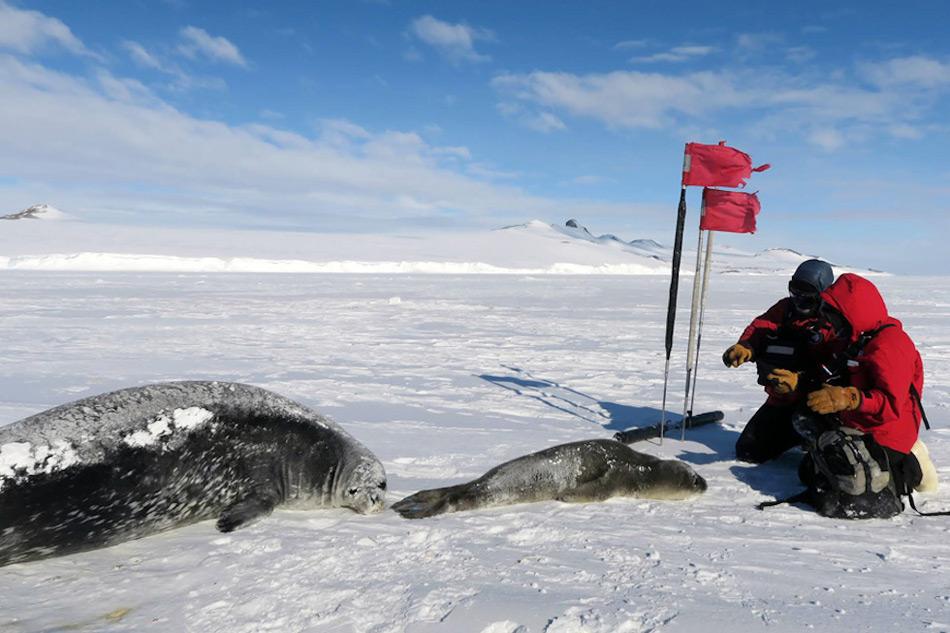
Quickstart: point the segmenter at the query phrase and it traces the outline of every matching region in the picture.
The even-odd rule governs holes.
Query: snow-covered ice
[[[763,399],[751,368],[723,369],[719,356],[747,322],[784,292],[786,277],[717,274],[712,282],[699,375],[698,408],[725,410],[726,423],[636,448],[688,462],[709,481],[709,492],[687,503],[616,499],[597,504],[538,503],[447,515],[406,522],[393,512],[363,517],[347,511],[280,511],[247,529],[223,536],[208,522],[103,550],[0,569],[0,631],[15,633],[47,631],[225,631],[559,633],[635,631],[792,630],[940,631],[950,629],[950,518],[919,518],[909,511],[892,520],[837,522],[793,506],[756,511],[757,502],[798,491],[795,454],[759,467],[735,462],[732,447],[739,431]],[[558,443],[611,435],[614,430],[656,422],[662,383],[667,276],[167,274],[9,271],[0,273],[0,425],[84,396],[154,381],[207,378],[248,382],[276,391],[332,416],[379,456],[389,472],[389,503],[417,490],[468,480],[509,459]],[[923,433],[942,478],[950,482],[950,288],[944,279],[878,277],[875,281],[922,351],[927,374],[924,400],[935,430]],[[682,284],[674,368],[683,367],[688,284]],[[923,509],[950,509],[950,485],[918,501]],[[670,387],[674,409],[682,403],[682,372],[679,368]]]

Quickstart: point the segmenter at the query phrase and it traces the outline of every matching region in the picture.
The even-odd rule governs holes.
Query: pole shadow
[[[526,370],[513,366],[501,365],[512,373],[508,375],[481,374],[476,377],[524,397],[530,398],[556,410],[596,425],[607,431],[622,431],[627,429],[654,426],[660,423],[663,411],[659,408],[646,406],[636,406],[603,400],[552,380],[536,377]],[[705,444],[713,450],[714,454],[685,451],[679,458],[695,464],[708,464],[734,458],[734,446],[739,433],[716,424],[686,431],[690,440]],[[679,424],[683,416],[667,411],[666,418],[668,424]],[[656,443],[658,440],[647,440],[642,443]],[[675,438],[679,438],[679,430],[674,430]]]
[[[476,377],[525,397],[533,399],[547,406],[590,423],[596,424],[609,431],[619,431],[638,426],[648,426],[658,424],[662,417],[662,410],[654,407],[629,405],[602,400],[552,380],[538,378],[519,368],[502,365],[506,369],[513,371],[514,375],[501,375],[481,374]],[[678,423],[683,417],[668,411],[666,417],[668,423]]]

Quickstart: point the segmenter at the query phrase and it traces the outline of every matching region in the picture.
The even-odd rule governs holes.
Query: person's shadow
[[[739,463],[730,467],[730,471],[735,478],[761,494],[779,499],[787,498],[805,489],[798,476],[798,467],[802,459],[802,451],[798,449],[792,449],[776,459],[763,464]]]

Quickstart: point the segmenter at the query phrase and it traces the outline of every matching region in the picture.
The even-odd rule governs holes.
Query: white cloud
[[[467,167],[466,172],[478,178],[493,180],[511,180],[520,178],[524,175],[520,172],[501,170],[489,165],[478,163],[470,163]]]
[[[607,181],[605,177],[597,175],[582,175],[571,179],[565,184],[569,184],[587,186],[601,184]]]
[[[137,42],[127,40],[122,42],[122,47],[126,49],[129,53],[134,62],[143,67],[154,69],[156,70],[165,71],[165,68],[162,62]]]
[[[819,147],[827,151],[833,151],[839,149],[845,145],[846,141],[845,137],[837,130],[829,128],[820,128],[814,130],[808,135],[807,139],[810,143]]]
[[[473,177],[479,166],[470,164],[464,147],[430,145],[418,133],[402,131],[373,132],[346,120],[324,121],[321,134],[312,137],[264,124],[235,125],[192,117],[159,100],[140,84],[101,71],[99,79],[85,80],[0,54],[0,135],[4,140],[4,152],[0,153],[0,172],[23,182],[47,183],[47,188],[78,197],[86,208],[117,209],[141,218],[148,212],[157,213],[167,221],[208,221],[217,216],[228,222],[291,222],[311,226],[360,227],[369,219],[379,225],[402,218],[464,219],[469,224],[493,224],[513,218],[629,213],[628,205],[591,201],[565,201],[532,196],[516,187],[495,184]],[[657,210],[643,208],[648,217]]]
[[[916,140],[924,137],[923,131],[918,128],[908,124],[897,124],[890,127],[888,131],[895,138],[907,140]]]
[[[613,46],[613,49],[618,50],[625,50],[641,48],[645,47],[649,44],[649,40],[643,39],[638,40],[627,40],[621,41],[617,43]]]
[[[788,61],[801,64],[809,61],[816,57],[817,53],[814,49],[806,46],[796,46],[785,49],[785,56]]]
[[[176,64],[163,60],[157,55],[149,51],[139,42],[124,40],[121,45],[129,54],[132,59],[138,66],[158,71],[173,78],[170,88],[174,90],[189,90],[194,88],[223,89],[226,85],[222,79],[211,77],[197,77],[185,71]]]
[[[322,136],[326,139],[332,139],[335,143],[339,139],[348,141],[354,139],[359,139],[363,140],[371,138],[371,134],[363,127],[344,119],[323,119],[319,121],[319,126]]]
[[[32,54],[50,46],[63,48],[73,53],[95,57],[64,23],[37,11],[18,9],[0,0],[0,47],[12,50],[22,54]]]
[[[110,98],[121,102],[154,105],[160,103],[146,86],[134,79],[126,78],[119,78],[100,69],[95,75],[100,90]]]
[[[187,57],[194,58],[200,55],[212,61],[218,61],[246,67],[247,63],[236,45],[225,38],[220,36],[212,36],[203,29],[193,26],[188,26],[181,29],[180,34],[182,41],[177,50]]]
[[[682,46],[674,47],[668,51],[650,55],[633,57],[629,61],[636,63],[669,62],[674,63],[687,61],[708,55],[716,51],[716,47],[706,46]]]
[[[549,112],[541,112],[536,115],[528,118],[525,122],[531,128],[544,133],[566,129],[566,125],[555,115]]]
[[[779,45],[784,39],[781,35],[770,33],[741,33],[736,38],[736,43],[739,48],[753,51],[757,51],[773,47]]]
[[[471,152],[466,146],[442,146],[434,149],[433,153],[438,156],[444,156],[450,158],[466,160],[471,160],[472,157]]]
[[[451,62],[482,62],[490,60],[489,56],[478,53],[475,49],[475,41],[480,40],[493,40],[494,36],[490,31],[470,26],[462,23],[454,24],[439,20],[430,15],[426,15],[413,20],[410,26],[410,33],[420,40],[436,49]]]
[[[936,106],[939,87],[950,93],[950,78],[943,80],[950,66],[919,58],[897,59],[864,70],[881,84],[875,89],[859,84],[848,73],[830,74],[819,80],[806,68],[799,74],[776,70],[726,69],[715,72],[669,73],[625,71],[581,75],[551,72],[499,75],[492,84],[505,100],[498,107],[502,113],[524,123],[532,110],[590,118],[601,121],[610,128],[655,129],[702,125],[704,120],[730,113],[742,116],[744,126],[760,135],[774,137],[785,135],[789,129],[802,130],[802,136],[830,151],[843,146],[842,133],[855,142],[886,134],[906,138],[910,133],[900,125],[911,125],[915,128]]]
[[[907,57],[897,58],[874,64],[866,63],[861,65],[861,70],[866,78],[874,84],[880,87],[914,86],[924,88],[935,88],[950,85],[950,63],[919,55]]]
[[[619,71],[605,74],[574,75],[569,73],[535,72],[524,75],[500,75],[493,80],[493,85],[500,91],[527,102],[532,102],[546,108],[563,109],[574,115],[599,119],[611,127],[642,128],[659,128],[673,123],[676,114],[694,114],[741,102],[741,97],[733,85],[734,79],[713,73],[694,73],[682,76],[677,76],[631,71]]]
[[[561,119],[551,112],[545,111],[534,112],[519,103],[510,101],[503,101],[496,104],[496,109],[504,116],[518,122],[522,125],[531,129],[544,133],[563,130],[568,128]]]

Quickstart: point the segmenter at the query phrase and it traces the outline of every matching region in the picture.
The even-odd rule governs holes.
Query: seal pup
[[[383,510],[386,482],[383,466],[370,451],[329,419],[291,400],[258,387],[226,382],[191,381],[153,384],[95,396],[51,409],[0,428],[0,565],[62,555],[111,545],[215,517],[219,531],[228,532],[270,513],[277,506],[301,508],[346,507],[363,514]]]
[[[471,509],[550,500],[581,502],[601,501],[616,496],[671,500],[683,499],[706,491],[707,483],[688,464],[675,460],[662,460],[654,456],[638,452],[615,440],[598,439],[558,445],[509,461],[492,469],[479,478],[470,482],[444,488],[420,491],[394,504],[392,508],[405,518],[415,519]]]

